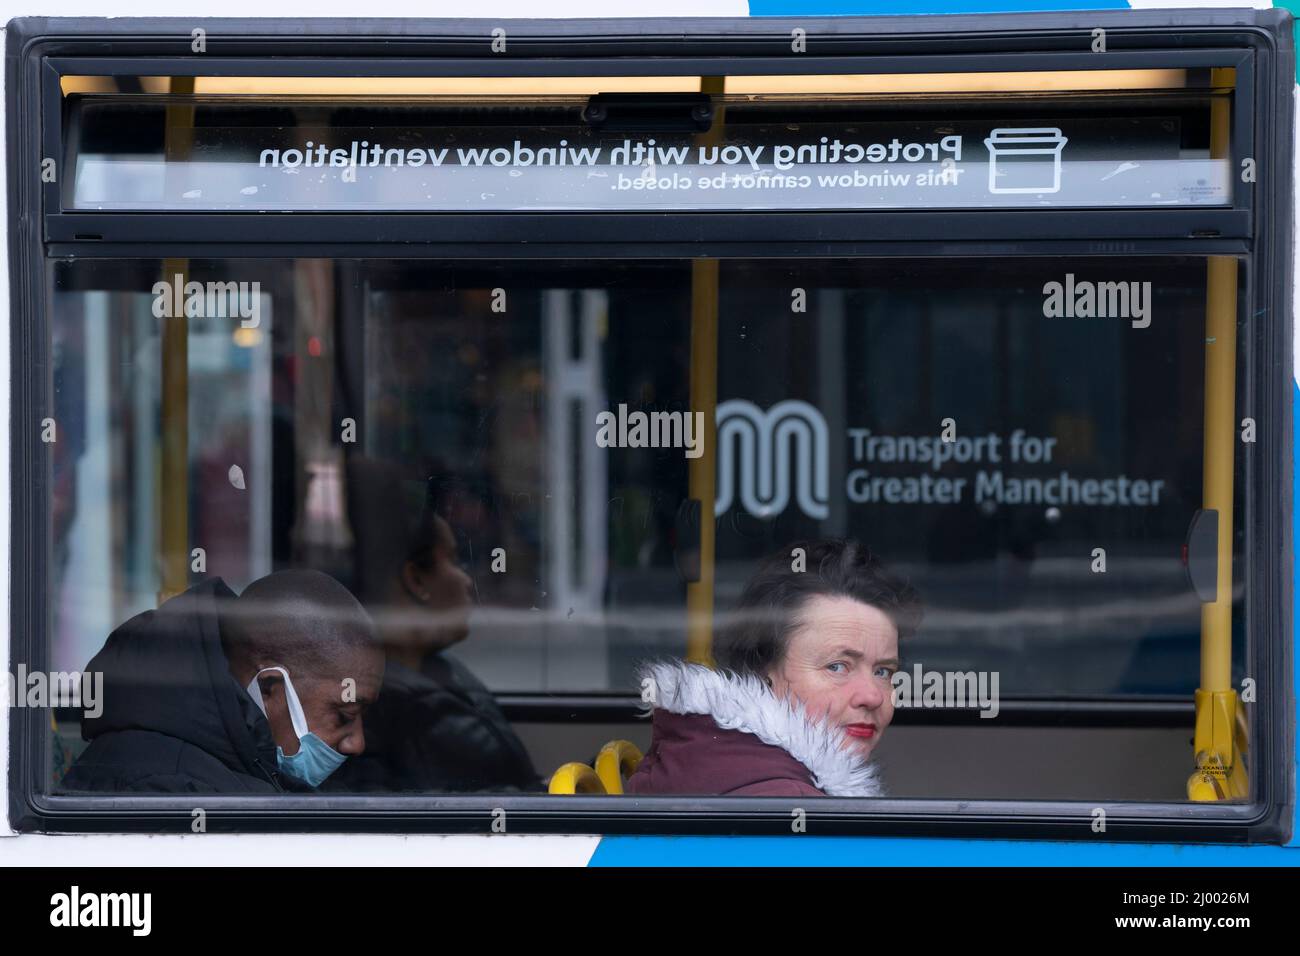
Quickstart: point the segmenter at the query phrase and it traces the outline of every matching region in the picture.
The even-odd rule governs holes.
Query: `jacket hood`
[[[275,767],[275,752],[268,725],[230,672],[220,637],[220,606],[236,595],[221,579],[214,577],[165,602],[157,609],[139,614],[118,627],[87,666],[88,671],[103,673],[102,712],[99,717],[82,719],[82,736],[89,741],[113,731],[140,730],[157,732],[187,742],[216,757],[233,770],[263,775],[257,768],[259,756]]]
[[[709,716],[721,729],[739,731],[786,752],[808,771],[815,787],[830,796],[863,797],[882,796],[883,789],[875,766],[847,747],[848,736],[836,725],[810,718],[801,704],[782,701],[757,677],[717,670],[698,664],[676,661],[651,662],[639,669],[639,678],[653,680],[654,707],[672,714]]]

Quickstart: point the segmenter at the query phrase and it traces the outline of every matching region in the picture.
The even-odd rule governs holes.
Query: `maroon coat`
[[[653,714],[652,743],[639,768],[626,782],[625,791],[629,794],[676,794],[774,796],[823,796],[823,792],[813,785],[810,770],[783,749],[765,743],[751,733],[720,728],[709,715],[676,714],[657,708]]]
[[[637,771],[626,781],[625,792],[635,795],[674,794],[800,797],[809,796],[871,797],[883,795],[875,767],[854,752],[841,727],[809,719],[802,704],[778,699],[764,681],[756,676],[731,673],[680,661],[663,661],[640,668],[641,687],[654,706],[651,747]]]

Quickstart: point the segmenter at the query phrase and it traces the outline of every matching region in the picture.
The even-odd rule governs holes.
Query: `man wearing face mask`
[[[255,581],[238,597],[218,578],[211,579],[126,622],[114,632],[86,669],[104,673],[103,709],[99,717],[84,719],[81,731],[90,744],[63,780],[68,790],[213,793],[312,791],[349,759],[365,751],[363,713],[378,696],[385,661],[370,620],[356,599],[338,582],[316,571],[281,571]]]

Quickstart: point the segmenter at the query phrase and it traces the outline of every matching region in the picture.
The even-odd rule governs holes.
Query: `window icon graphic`
[[[1059,191],[1061,179],[1061,153],[1068,140],[1059,128],[1040,128],[996,128],[984,142],[989,150],[989,192],[998,194],[1054,193]]]

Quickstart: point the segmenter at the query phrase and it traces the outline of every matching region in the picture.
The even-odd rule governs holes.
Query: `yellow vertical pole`
[[[161,437],[159,480],[159,604],[188,588],[189,561],[188,329],[186,317],[182,314],[161,319],[161,393],[160,397]],[[166,113],[165,176],[173,175],[171,163],[186,161],[192,148],[194,107],[188,103],[168,105]],[[180,282],[183,289],[188,273],[188,261],[183,259],[165,259],[162,280],[169,284]],[[191,77],[172,77],[170,86],[172,94],[193,94],[195,80]]]
[[[1195,695],[1196,716],[1194,736],[1195,771],[1187,783],[1189,799],[1207,801],[1246,796],[1247,784],[1243,755],[1234,744],[1237,721],[1237,699],[1231,683],[1233,514],[1234,472],[1236,445],[1236,394],[1237,260],[1229,256],[1212,256],[1207,263],[1204,399],[1203,508],[1217,512],[1216,599],[1201,606],[1200,686]],[[1230,103],[1218,97],[1211,104],[1211,157],[1222,158],[1229,155]],[[1235,70],[1214,70],[1212,85],[1216,88],[1235,84]]]
[[[189,537],[188,514],[188,353],[186,318],[182,315],[162,318],[161,355],[161,441],[159,479],[160,520],[159,561],[160,586],[158,604],[185,590],[188,583],[188,549]],[[169,283],[186,281],[187,260],[167,259],[164,263],[164,280]]]
[[[712,649],[715,581],[715,531],[714,506],[716,495],[716,421],[718,358],[719,266],[717,259],[695,259],[692,263],[692,296],[690,374],[690,411],[703,413],[702,455],[689,461],[689,496],[700,503],[700,546],[698,580],[687,583],[687,661],[709,665],[713,663]],[[723,107],[719,101],[713,124],[701,141],[707,145],[721,142],[724,125]],[[725,89],[725,77],[701,77],[701,92],[721,97]]]
[[[1201,690],[1217,692],[1231,689],[1231,642],[1234,463],[1236,439],[1235,400],[1237,264],[1235,258],[1215,256],[1208,260],[1205,363],[1205,407],[1203,461],[1203,509],[1217,511],[1218,521],[1216,601],[1202,605]]]

